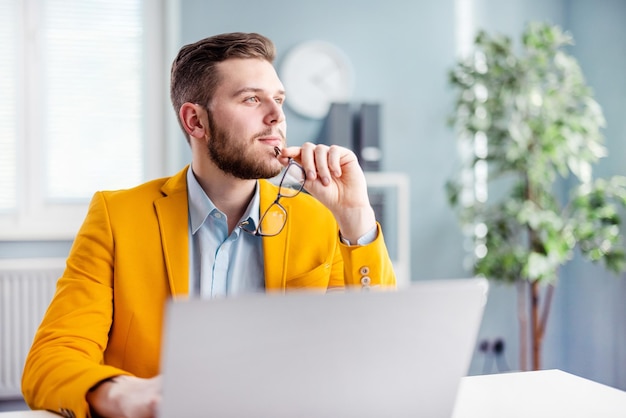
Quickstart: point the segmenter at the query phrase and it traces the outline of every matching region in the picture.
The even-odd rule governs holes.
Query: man
[[[326,290],[351,286],[395,286],[395,278],[383,238],[368,199],[365,178],[353,152],[344,148],[307,143],[300,147],[286,147],[285,92],[272,64],[275,54],[272,42],[259,34],[231,33],[208,38],[182,48],[172,66],[170,96],[192,151],[192,165],[170,178],[152,181],[129,190],[96,193],[69,255],[66,270],[58,282],[56,294],[37,333],[23,374],[23,394],[31,408],[53,410],[68,416],[154,416],[160,397],[159,357],[164,304],[169,297],[220,297],[259,291],[282,292],[304,288]],[[277,175],[285,166],[304,182],[307,192],[292,197],[266,180]]]

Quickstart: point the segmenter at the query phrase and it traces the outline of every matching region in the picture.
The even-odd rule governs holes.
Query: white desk
[[[5,418],[58,418],[60,416],[47,411],[13,411],[11,412],[0,412],[0,417]]]
[[[453,418],[587,418],[591,417],[614,418],[626,418],[626,392],[557,370],[547,370],[545,371],[501,374],[466,377],[462,379]],[[58,418],[58,415],[44,411],[17,411],[0,413],[0,418]]]
[[[626,392],[557,370],[546,370],[544,371],[513,373],[467,377],[462,379],[455,408],[454,418],[524,418],[528,417],[539,418],[587,418],[592,417],[613,418],[626,418]]]

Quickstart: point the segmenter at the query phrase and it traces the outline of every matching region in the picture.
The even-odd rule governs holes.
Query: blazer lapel
[[[154,204],[159,224],[164,258],[172,296],[186,296],[189,292],[189,254],[188,231],[188,205],[186,177],[189,166],[172,177],[163,185],[162,190],[164,196],[155,200]]]

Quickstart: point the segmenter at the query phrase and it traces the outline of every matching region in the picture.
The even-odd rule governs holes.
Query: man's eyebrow
[[[243,94],[252,93],[258,93],[267,91],[261,88],[251,87],[244,87],[238,90],[237,90],[233,93],[233,97],[235,97],[239,96]],[[278,96],[279,95],[285,95],[285,90],[281,89],[277,91]]]

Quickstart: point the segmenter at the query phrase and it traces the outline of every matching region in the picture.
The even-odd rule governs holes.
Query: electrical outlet
[[[492,340],[486,339],[481,340],[478,345],[478,350],[482,353],[488,355],[492,354],[498,356],[503,354],[505,349],[505,343],[504,339],[500,338],[496,338]]]
[[[492,339],[483,339],[478,342],[477,350],[484,355],[484,361],[483,372],[484,374],[491,373],[495,366],[496,371],[501,372],[511,371],[506,361],[505,350],[506,345],[504,339],[500,337]]]

